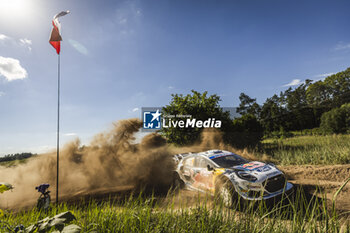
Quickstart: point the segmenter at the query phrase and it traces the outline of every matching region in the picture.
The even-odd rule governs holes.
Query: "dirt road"
[[[286,166],[279,166],[279,168],[285,172],[289,181],[294,184],[301,185],[310,193],[314,193],[318,188],[322,194],[318,194],[318,197],[323,198],[321,195],[325,195],[330,204],[336,191],[344,184],[345,180],[350,177],[350,164],[348,165],[302,165],[294,166],[296,165]],[[336,199],[336,208],[341,211],[350,211],[350,181],[342,190],[339,194]]]

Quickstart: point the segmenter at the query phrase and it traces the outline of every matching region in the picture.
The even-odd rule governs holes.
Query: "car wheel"
[[[182,180],[177,172],[174,172],[173,180],[172,184],[172,188],[175,190],[177,190],[181,189],[185,187],[185,184],[183,180]]]
[[[237,194],[233,185],[231,181],[227,179],[219,179],[215,186],[215,199],[221,203],[226,207],[233,207],[233,205],[237,199]]]

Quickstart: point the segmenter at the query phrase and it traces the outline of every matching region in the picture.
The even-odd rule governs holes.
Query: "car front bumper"
[[[236,190],[240,197],[246,200],[254,201],[263,200],[267,200],[281,196],[282,194],[289,195],[293,192],[293,184],[287,182],[284,188],[275,192],[271,193],[266,193],[265,191],[264,195],[259,195],[253,196],[253,197],[248,195],[248,192],[243,192],[239,190],[236,189]]]

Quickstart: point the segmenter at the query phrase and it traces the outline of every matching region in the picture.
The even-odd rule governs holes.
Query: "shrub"
[[[226,133],[225,137],[226,141],[227,142],[237,148],[251,147],[255,147],[261,140],[263,136],[263,129],[260,123],[254,115],[250,114],[246,114],[242,116],[242,117],[234,119],[233,124],[233,128],[232,132]]]
[[[324,132],[329,133],[346,133],[350,128],[350,103],[347,103],[338,108],[335,108],[323,114],[321,118],[321,122],[320,127]]]

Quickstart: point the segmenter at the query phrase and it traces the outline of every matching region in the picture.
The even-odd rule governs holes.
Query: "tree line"
[[[315,81],[308,79],[305,82],[294,88],[291,87],[269,98],[261,105],[257,103],[256,98],[252,98],[245,93],[241,93],[239,97],[240,103],[237,111],[241,116],[232,120],[230,116],[229,112],[223,110],[219,104],[221,100],[219,96],[215,94],[209,96],[207,92],[202,93],[192,90],[191,94],[184,95],[180,94],[172,94],[172,98],[169,104],[162,109],[164,115],[172,115],[177,114],[190,115],[194,118],[201,120],[205,120],[209,118],[221,119],[222,123],[221,131],[225,141],[237,147],[255,146],[261,140],[264,135],[267,136],[277,132],[281,133],[311,129],[315,130],[318,133],[343,133],[350,132],[350,67],[346,70],[329,76],[322,80]],[[191,144],[199,140],[200,133],[204,129],[198,128],[163,128],[159,132],[166,137],[169,142],[179,145]]]
[[[317,128],[319,132],[330,133],[346,133],[350,126],[350,105],[347,103],[350,103],[350,67],[346,70],[327,77],[323,80],[313,81],[308,79],[303,83],[294,89],[290,87],[286,90],[274,95],[266,100],[261,106],[256,103],[256,100],[243,93],[242,92],[239,98],[241,102],[237,111],[242,115],[250,114],[256,117],[261,124],[266,135],[275,131],[293,131]]]
[[[27,153],[23,153],[9,154],[2,157],[0,157],[0,163],[2,162],[6,162],[10,161],[26,159],[36,155],[37,154],[34,154],[26,152]]]

